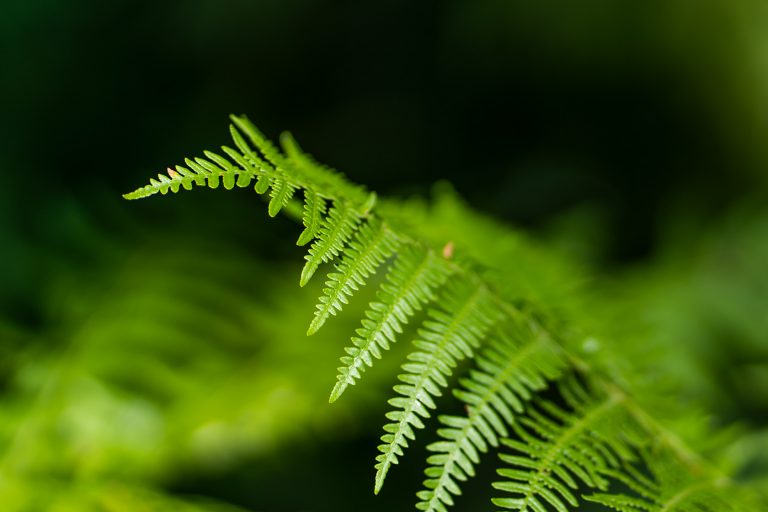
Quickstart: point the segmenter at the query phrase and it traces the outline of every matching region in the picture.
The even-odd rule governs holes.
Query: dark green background
[[[764,9],[758,2],[653,1],[636,4],[595,0],[538,7],[503,1],[327,2],[305,0],[186,2],[4,1],[0,30],[3,54],[1,163],[3,171],[2,204],[6,227],[22,238],[31,238],[57,215],[54,204],[64,195],[83,201],[135,188],[151,170],[159,170],[196,150],[226,142],[226,113],[246,113],[271,136],[289,128],[313,154],[383,193],[423,190],[436,179],[449,179],[478,206],[515,221],[539,225],[560,212],[585,203],[596,205],[610,222],[610,259],[641,257],[652,249],[667,210],[683,203],[712,215],[765,184],[766,97],[763,36],[757,23]]]

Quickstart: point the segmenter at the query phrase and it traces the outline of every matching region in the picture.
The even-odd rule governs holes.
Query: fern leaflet
[[[332,207],[308,253],[305,257],[306,263],[302,270],[300,280],[300,286],[305,286],[320,265],[337,257],[355,230],[360,219],[358,213],[353,209],[345,205],[337,205]]]
[[[442,440],[429,445],[427,450],[437,453],[427,458],[425,489],[417,494],[420,500],[416,507],[420,510],[446,512],[446,506],[453,506],[452,495],[461,494],[456,480],[463,481],[474,475],[474,467],[479,461],[479,453],[488,452],[488,446],[498,447],[499,438],[508,436],[508,425],[512,424],[516,415],[524,411],[524,402],[530,400],[535,393],[545,388],[548,382],[558,378],[565,364],[560,349],[545,333],[539,332],[535,325],[530,328],[519,328],[514,330],[524,332],[511,336],[500,329],[491,346],[476,358],[477,369],[470,371],[468,377],[460,380],[463,389],[454,389],[454,395],[467,405],[468,413],[466,417],[442,416],[438,418],[443,427],[437,431]]]
[[[268,210],[269,216],[274,217],[278,214],[283,207],[286,206],[292,197],[296,189],[287,179],[282,176],[277,176],[270,182],[271,190],[270,195],[271,199],[269,203]]]
[[[608,481],[604,476],[606,470],[615,469],[623,460],[632,460],[632,453],[624,438],[623,430],[626,425],[626,411],[621,406],[625,397],[616,394],[596,399],[572,379],[560,391],[573,411],[567,411],[551,402],[541,401],[538,407],[530,407],[527,416],[511,426],[517,435],[517,439],[503,439],[501,443],[518,453],[500,455],[501,459],[512,467],[498,470],[499,475],[507,479],[493,484],[495,488],[510,493],[515,497],[494,498],[493,503],[502,508],[527,512],[543,512],[550,510],[565,512],[571,507],[580,506],[574,491],[579,487],[578,481],[590,488],[607,489]]]
[[[381,350],[387,350],[390,343],[394,343],[398,334],[402,332],[402,325],[407,324],[409,318],[425,304],[433,300],[433,290],[441,285],[449,275],[450,267],[432,251],[407,245],[398,255],[397,260],[387,274],[385,282],[377,293],[378,301],[371,303],[355,335],[351,339],[353,346],[344,349],[348,355],[342,357],[336,384],[331,394],[330,401],[335,402],[349,385],[353,385],[367,366],[372,366],[374,358],[381,358]]]
[[[315,333],[325,322],[330,315],[335,315],[337,311],[341,311],[342,305],[347,303],[349,297],[359,286],[363,286],[367,277],[375,272],[378,267],[395,251],[399,243],[393,232],[385,225],[378,221],[363,224],[357,231],[356,237],[346,249],[341,263],[336,266],[336,271],[328,274],[328,280],[316,307],[315,316],[308,330],[308,335]]]
[[[303,218],[302,218],[305,228],[300,235],[297,241],[297,245],[302,246],[308,243],[316,237],[322,223],[326,208],[325,201],[320,195],[313,191],[305,190],[305,201]]]
[[[381,454],[377,456],[375,487],[376,494],[381,488],[391,464],[396,464],[410,440],[415,439],[414,429],[425,428],[422,419],[429,416],[428,409],[435,409],[434,397],[442,395],[440,389],[448,385],[447,377],[452,374],[452,370],[460,360],[471,357],[495,322],[499,320],[498,310],[494,306],[491,294],[485,286],[466,280],[459,280],[451,283],[439,302],[441,309],[429,310],[428,318],[418,332],[419,338],[413,341],[416,350],[408,355],[408,362],[401,367],[406,372],[397,377],[402,383],[393,388],[400,396],[390,399],[388,403],[397,409],[385,415],[391,422],[384,426],[383,444],[378,447]]]

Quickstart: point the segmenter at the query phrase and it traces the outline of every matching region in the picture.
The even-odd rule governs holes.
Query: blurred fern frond
[[[710,475],[693,475],[687,472],[681,472],[669,458],[669,454],[650,451],[644,454],[645,465],[649,470],[650,475],[637,475],[635,479],[627,484],[636,491],[636,495],[596,493],[585,497],[587,501],[598,503],[618,512],[722,512],[745,510],[738,496],[723,494],[723,488],[729,485],[727,481]]]
[[[336,348],[330,343],[318,343],[313,351],[289,342],[304,334],[301,325],[289,321],[313,306],[311,296],[302,301],[275,292],[267,302],[250,291],[280,279],[281,271],[248,258],[242,249],[221,241],[199,242],[185,237],[152,237],[142,245],[120,251],[118,256],[91,267],[84,275],[66,275],[60,285],[52,284],[46,302],[52,313],[35,333],[26,333],[2,321],[3,348],[13,350],[13,358],[2,359],[6,369],[0,403],[0,509],[12,511],[140,511],[144,510],[235,511],[225,504],[201,503],[164,490],[168,482],[193,469],[201,473],[222,471],[250,458],[268,456],[282,446],[322,434],[330,437],[342,416],[330,415],[321,406],[327,375],[316,366],[317,360],[334,361]],[[365,395],[356,401],[359,407],[372,398]]]

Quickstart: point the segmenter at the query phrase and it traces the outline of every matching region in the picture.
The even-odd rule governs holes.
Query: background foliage
[[[118,195],[196,149],[225,143],[225,113],[246,111],[270,136],[287,127],[315,156],[384,194],[428,194],[432,183],[446,178],[477,208],[529,230],[551,257],[587,276],[588,305],[598,310],[602,337],[634,337],[659,353],[647,367],[633,368],[639,378],[668,383],[678,406],[706,411],[712,423],[738,429],[723,451],[746,479],[760,477],[768,465],[768,368],[767,193],[768,11],[757,0],[653,1],[632,6],[599,0],[548,7],[496,1],[408,2],[233,1],[127,2],[9,0],[0,7],[0,49],[4,62],[0,205],[0,329],[2,376],[0,500],[8,508],[126,510],[169,508],[161,501],[178,499],[211,508],[194,496],[255,510],[330,510],[326,496],[345,496],[333,509],[409,507],[421,480],[419,465],[400,467],[380,497],[370,496],[370,467],[395,359],[369,371],[369,382],[332,407],[325,404],[338,356],[355,319],[354,311],[307,340],[303,330],[320,288],[301,290],[294,284],[303,251],[291,247],[295,228],[285,219],[267,221],[252,192],[194,192],[160,201],[123,204]],[[462,506],[487,503],[481,477],[469,486]],[[560,283],[537,279],[536,292],[562,298]],[[292,492],[297,481],[308,487],[305,493]]]

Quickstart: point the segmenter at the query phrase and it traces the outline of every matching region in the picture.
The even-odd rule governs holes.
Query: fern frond
[[[330,401],[335,402],[348,386],[354,384],[366,367],[372,366],[374,358],[381,358],[381,350],[388,350],[391,343],[395,342],[398,334],[402,332],[402,327],[425,304],[433,300],[433,290],[442,285],[452,271],[446,262],[432,251],[414,246],[406,246],[399,253],[396,261],[387,274],[386,282],[382,284],[377,294],[378,301],[370,303],[369,308],[351,340],[352,346],[345,348],[347,355],[341,358],[342,367],[338,369],[337,382],[331,394]]]
[[[625,397],[615,394],[597,399],[583,389],[574,379],[562,387],[561,393],[572,410],[567,411],[551,402],[543,401],[529,408],[528,415],[511,426],[517,435],[517,439],[503,439],[501,443],[517,453],[500,455],[501,460],[512,467],[498,470],[498,474],[507,479],[493,484],[494,488],[509,493],[514,497],[493,498],[493,503],[502,508],[524,512],[566,511],[580,505],[575,493],[580,485],[605,490],[609,484],[603,472],[618,467],[623,460],[632,460],[632,452],[624,440],[623,431],[626,421],[626,412],[622,405]]]
[[[728,509],[709,485],[694,481],[649,483],[643,472],[653,464],[635,465],[638,429],[644,439],[657,438],[680,458],[672,467],[702,468],[710,465],[614,385],[615,375],[597,359],[587,361],[551,340],[563,332],[546,333],[530,318],[521,318],[507,300],[524,300],[553,313],[555,321],[564,320],[551,305],[553,297],[561,297],[563,271],[527,274],[535,265],[522,264],[521,276],[514,276],[504,268],[510,257],[519,262],[521,239],[444,200],[431,210],[414,203],[410,209],[386,201],[374,212],[377,196],[303,152],[289,133],[281,135],[282,152],[245,118],[233,116],[230,128],[235,148],[221,147],[225,157],[211,151],[150,180],[150,184],[124,196],[133,199],[203,186],[231,188],[251,185],[258,194],[269,194],[268,215],[274,216],[284,209],[299,217],[298,202],[291,199],[300,191],[304,195],[303,226],[297,245],[311,244],[299,282],[303,287],[323,263],[333,263],[307,334],[317,331],[331,315],[338,313],[351,297],[394,254],[394,260],[344,354],[330,401],[334,401],[397,340],[418,310],[433,302],[398,381],[376,461],[375,493],[380,490],[391,464],[395,464],[431,412],[459,361],[473,357],[476,364],[453,394],[466,405],[467,416],[440,416],[439,441],[428,446],[431,453],[418,509],[444,512],[460,492],[460,483],[473,475],[481,454],[502,444],[516,453],[500,455],[509,466],[498,471],[505,480],[493,486],[509,494],[492,501],[501,508],[530,512],[565,512],[586,499],[621,511],[672,512],[703,512]],[[535,396],[568,368],[579,372],[588,391],[573,379],[560,388],[565,407]],[[492,340],[479,358],[475,353],[504,315],[534,331]],[[634,495],[610,494],[606,489],[616,480]],[[558,290],[539,297],[535,292],[545,280]],[[459,276],[438,299],[434,297],[451,275]],[[540,251],[523,251],[523,261],[540,259]],[[586,498],[577,497],[577,491],[585,488],[601,491]],[[461,253],[462,260],[452,259],[454,240]],[[719,476],[706,480],[719,486]],[[444,245],[443,258],[436,247]]]
[[[300,280],[300,286],[305,286],[322,263],[328,262],[337,257],[355,231],[360,220],[358,212],[344,204],[335,204],[324,220],[315,240],[305,258],[306,262],[302,270]]]
[[[446,512],[446,506],[453,506],[453,495],[461,494],[457,481],[464,481],[474,475],[474,466],[479,463],[480,454],[488,451],[489,446],[498,447],[500,438],[508,436],[508,426],[513,423],[516,415],[523,412],[525,402],[547,386],[548,382],[558,378],[565,364],[561,350],[546,333],[540,331],[535,325],[516,329],[513,336],[500,331],[489,348],[476,358],[477,369],[470,371],[468,377],[459,380],[463,389],[455,389],[453,394],[467,406],[468,413],[466,417],[442,416],[438,418],[443,427],[437,431],[442,440],[429,445],[427,450],[437,453],[426,460],[430,466],[424,471],[428,478],[424,483],[425,489],[416,494],[420,500],[416,507],[420,510]]]
[[[442,395],[440,389],[449,385],[447,380],[458,361],[472,356],[491,328],[499,319],[499,312],[494,306],[493,297],[484,285],[461,279],[451,283],[439,302],[441,308],[428,311],[428,318],[418,332],[418,338],[413,342],[416,350],[408,355],[408,362],[401,367],[406,372],[397,377],[403,384],[397,384],[394,388],[398,395],[387,403],[397,408],[385,415],[391,422],[384,426],[385,434],[381,437],[383,444],[378,447],[381,454],[377,456],[375,487],[376,494],[381,488],[391,464],[396,464],[410,440],[415,439],[414,429],[425,428],[422,419],[429,416],[428,409],[435,409],[434,397]]]
[[[361,226],[357,231],[356,237],[345,250],[341,263],[337,265],[334,272],[329,273],[323,292],[316,307],[315,315],[308,331],[308,335],[315,333],[325,322],[330,315],[335,315],[347,302],[352,293],[365,284],[367,277],[376,272],[377,268],[397,249],[399,242],[395,235],[384,223],[374,220]]]

